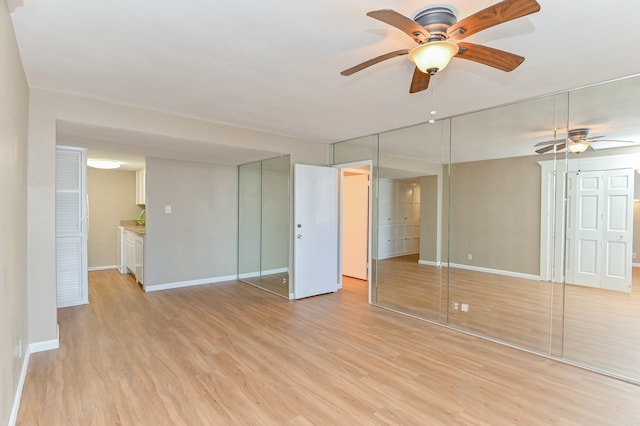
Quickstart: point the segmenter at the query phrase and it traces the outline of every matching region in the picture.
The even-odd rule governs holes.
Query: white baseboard
[[[238,279],[251,278],[259,277],[260,276],[269,275],[288,272],[288,267],[274,269],[262,271],[262,275],[259,271],[255,271],[246,273],[238,274]]]
[[[509,271],[480,267],[469,265],[450,263],[449,266],[453,268],[463,269],[468,270],[487,273],[518,278],[528,279],[533,280],[540,281],[540,276],[538,275],[527,274]]]
[[[237,275],[230,275],[226,276],[215,277],[188,281],[173,282],[162,284],[155,285],[151,286],[145,285],[144,288],[145,292],[151,292],[172,289],[201,285],[219,283],[219,282],[232,281],[237,279]]]
[[[8,424],[9,426],[13,426],[16,424],[20,406],[21,398],[28,369],[29,362],[30,358],[30,345],[27,345],[25,355],[22,363],[20,375],[14,398],[13,406],[12,407]]]
[[[109,265],[105,266],[89,267],[88,266],[88,270],[89,272],[94,271],[107,270],[114,269],[118,269],[118,266],[116,265]]]
[[[56,338],[51,340],[35,342],[29,345],[29,353],[34,353],[41,352],[60,348],[59,347],[59,327],[60,326],[56,325]]]
[[[439,267],[442,266],[442,262],[438,262],[430,261],[419,259],[417,264],[424,265]]]
[[[640,263],[634,263],[636,262],[632,263],[632,267],[640,267]]]

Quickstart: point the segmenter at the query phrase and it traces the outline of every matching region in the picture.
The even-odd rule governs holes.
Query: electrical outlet
[[[455,311],[459,310],[459,304],[458,302],[454,302],[453,304],[453,308]]]
[[[470,262],[473,258],[473,257],[472,253],[468,253],[467,257]]]
[[[469,304],[465,303],[462,303],[461,306],[461,311],[464,312],[468,312],[469,310]]]
[[[636,259],[636,253],[634,253],[636,252],[632,253],[632,259]]]

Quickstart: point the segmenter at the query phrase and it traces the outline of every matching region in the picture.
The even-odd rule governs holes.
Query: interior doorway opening
[[[340,288],[345,284],[351,286],[367,285],[368,289],[368,303],[371,303],[371,258],[372,206],[371,161],[352,163],[335,165],[340,171],[339,214],[339,246],[338,257],[340,281]]]

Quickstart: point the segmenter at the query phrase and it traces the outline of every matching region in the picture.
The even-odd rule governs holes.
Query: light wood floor
[[[564,285],[453,268],[440,268],[418,264],[417,254],[378,261],[378,300],[381,305],[505,341],[540,352],[549,354],[635,380],[640,382],[640,268],[634,268],[632,293],[605,290],[576,285]],[[469,311],[453,310],[453,302],[469,304]]]
[[[61,344],[58,350],[32,354],[18,420],[19,425],[359,425],[385,424],[402,425],[509,425],[513,424],[612,425],[638,424],[640,416],[640,387],[366,304],[367,286],[345,279],[341,292],[291,302],[238,281],[144,294],[132,278],[114,270],[90,272],[90,305],[58,310]]]

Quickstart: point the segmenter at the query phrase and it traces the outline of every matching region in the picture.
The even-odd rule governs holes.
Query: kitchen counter
[[[136,220],[121,220],[120,222],[120,226],[122,226],[128,231],[130,231],[139,235],[144,236],[146,232],[146,227],[143,225],[138,225]]]

